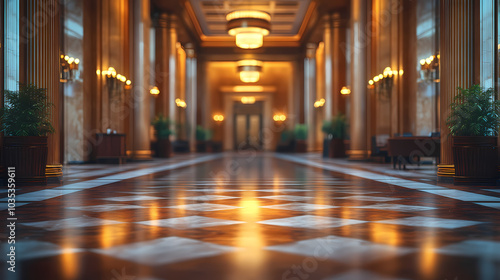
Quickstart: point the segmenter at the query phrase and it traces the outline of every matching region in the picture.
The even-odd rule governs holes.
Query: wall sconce
[[[314,103],[314,107],[317,108],[323,107],[325,104],[325,98],[324,100],[323,98],[319,100]]]
[[[344,86],[340,91],[341,94],[344,95],[349,95],[351,92],[349,88]]]
[[[251,96],[253,97],[243,97],[241,98],[241,102],[244,104],[254,104],[256,100],[255,97]]]
[[[106,83],[109,87],[111,89],[118,89],[118,87],[123,85],[124,89],[130,89],[131,87],[131,81],[127,79],[125,75],[118,74],[114,67],[109,66],[107,70],[102,70],[104,71],[97,70],[95,74],[100,75],[101,74],[106,77]]]
[[[150,94],[156,97],[157,96],[158,96],[160,92],[157,86],[154,86],[154,87],[150,89]]]
[[[187,106],[186,102],[185,101],[178,98],[174,101],[176,102],[176,106],[180,108],[186,108]]]
[[[422,80],[426,82],[436,82],[436,83],[440,81],[439,72],[440,59],[440,55],[439,54],[436,56],[433,55],[425,59],[421,59],[420,62],[421,67],[420,71],[420,75],[421,79]]]
[[[273,116],[273,120],[276,122],[284,122],[286,120],[286,116],[283,114],[276,114]]]
[[[368,88],[371,89],[375,89],[378,87],[382,90],[386,92],[388,95],[392,88],[394,80],[394,77],[398,75],[399,74],[400,76],[404,74],[403,70],[396,71],[398,70],[393,70],[389,67],[386,67],[383,72],[382,74],[379,74],[373,77],[373,79],[369,80],[368,83]]]
[[[213,119],[214,121],[219,123],[223,121],[224,120],[224,116],[220,114],[217,114],[213,116]]]
[[[61,54],[60,57],[60,82],[64,83],[69,81],[73,81],[79,68],[79,65],[80,61],[78,58],[70,57],[66,55]]]

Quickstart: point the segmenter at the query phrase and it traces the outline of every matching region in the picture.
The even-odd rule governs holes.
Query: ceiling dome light
[[[247,10],[242,10],[240,11],[234,11],[226,15],[228,34],[236,37],[236,45],[241,48],[246,49],[254,49],[262,47],[263,43],[263,37],[269,35],[271,26],[271,15],[263,11]]]
[[[262,63],[261,61],[253,60],[242,60],[237,63],[238,71],[240,75],[240,79],[242,82],[249,83],[254,83],[260,80],[260,73],[262,70]]]

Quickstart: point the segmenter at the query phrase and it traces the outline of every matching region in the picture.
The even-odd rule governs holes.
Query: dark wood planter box
[[[47,181],[45,172],[46,170],[48,151],[47,138],[46,136],[29,136],[25,137],[9,136],[5,136],[3,140],[2,158],[3,174],[4,181],[6,182],[8,169],[10,167],[15,167],[15,179],[16,185],[45,185]]]
[[[96,133],[96,139],[94,149],[94,153],[93,158],[97,161],[103,161],[117,160],[120,164],[125,161],[127,157],[126,150],[126,134],[116,134]]]
[[[346,156],[346,151],[344,141],[345,140],[341,139],[334,138],[330,140],[329,145],[329,150],[328,148],[330,158],[345,158]]]
[[[306,140],[297,140],[295,144],[295,152],[298,153],[306,153],[307,151],[307,144]]]
[[[497,137],[489,136],[453,136],[453,155],[455,170],[455,175],[454,180],[455,184],[464,185],[495,185],[498,176],[497,165],[498,156]]]
[[[199,153],[203,153],[207,152],[207,141],[198,141],[200,140],[196,141],[196,152]]]
[[[189,141],[183,140],[177,140],[172,143],[172,148],[174,153],[189,153],[190,151],[190,146]]]
[[[167,138],[165,139],[158,139],[156,144],[155,157],[162,158],[167,158],[171,157],[171,151],[172,149],[170,140]]]

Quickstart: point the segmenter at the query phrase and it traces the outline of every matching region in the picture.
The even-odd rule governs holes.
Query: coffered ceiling
[[[271,14],[271,34],[264,38],[264,46],[271,47],[298,47],[314,30],[322,15],[334,11],[347,12],[350,1],[346,0],[152,0],[152,13],[159,12],[157,11],[177,14],[190,34],[194,35],[202,47],[234,47],[234,38],[229,35],[226,30],[226,14],[232,11],[245,9],[266,11]],[[179,35],[186,37],[187,33]]]
[[[255,1],[249,0],[188,0],[200,27],[204,35],[209,36],[227,36],[226,25],[226,14],[232,11],[249,9],[250,10],[258,10],[265,11],[271,14],[271,24],[272,28],[270,36],[292,36],[298,34],[303,23],[306,14],[311,3],[311,0],[287,0],[265,1],[260,0]]]

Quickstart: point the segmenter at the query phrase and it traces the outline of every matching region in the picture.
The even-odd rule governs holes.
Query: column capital
[[[185,51],[188,59],[189,58],[195,58],[196,56],[195,48],[193,43],[187,43],[185,46]]]
[[[317,44],[313,43],[308,43],[306,46],[306,56],[309,60],[310,59],[314,58],[316,54]]]
[[[176,26],[176,16],[171,14],[165,13],[161,13],[155,16],[154,23],[156,28],[175,28]]]

